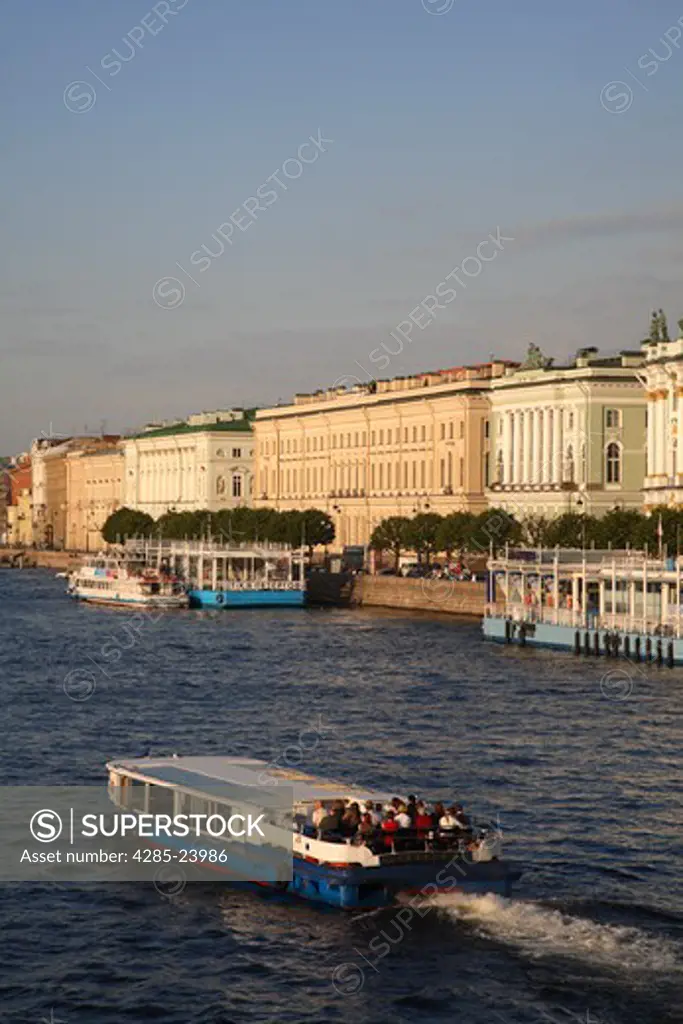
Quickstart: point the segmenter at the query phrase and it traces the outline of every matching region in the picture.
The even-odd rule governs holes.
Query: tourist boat
[[[145,564],[165,568],[186,581],[190,607],[209,609],[283,607],[304,607],[306,600],[306,588],[303,550],[296,551],[284,544],[264,543],[221,543],[210,538],[196,541],[177,541],[148,538],[141,541],[130,541],[127,548],[129,555],[140,558]]]
[[[144,606],[165,609],[188,607],[188,597],[182,584],[176,579],[153,568],[138,567],[117,557],[100,555],[88,559],[85,564],[70,574],[67,591],[69,595],[80,600],[100,604],[134,606]]]
[[[264,808],[270,791],[287,797],[287,811],[274,843],[290,857],[291,869],[284,880],[252,883],[267,886],[303,899],[344,909],[375,908],[389,905],[404,894],[431,896],[446,892],[510,895],[512,884],[522,873],[502,857],[500,830],[484,827],[474,829],[466,844],[438,833],[427,833],[423,838],[398,832],[390,841],[383,834],[370,841],[357,842],[338,834],[320,833],[309,823],[317,800],[329,808],[335,800],[380,803],[384,806],[395,795],[276,767],[263,761],[247,758],[218,756],[176,757],[158,759],[149,757],[117,760],[108,763],[110,797],[117,806],[142,814],[161,807],[173,818],[191,806],[193,813],[219,814],[222,806]],[[236,871],[243,883],[248,879],[250,860],[260,848],[203,834],[193,844],[222,851],[229,864],[216,863],[213,870],[224,875],[227,884],[234,884]],[[174,849],[186,842],[160,834],[149,840],[152,846]]]
[[[652,557],[647,552],[558,549],[534,550],[512,549],[508,547],[502,555],[490,558],[487,585],[487,601],[483,625],[484,638],[500,642],[560,649],[588,655],[622,656],[635,661],[652,661],[670,666],[683,664],[683,602],[681,557]]]

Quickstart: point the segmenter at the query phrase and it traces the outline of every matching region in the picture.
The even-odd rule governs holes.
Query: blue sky
[[[3,130],[0,454],[24,449],[34,435],[92,428],[127,429],[156,418],[239,404],[265,404],[376,369],[368,356],[413,309],[493,232],[514,238],[474,275],[392,359],[385,377],[523,352],[532,340],[558,359],[589,343],[612,349],[634,345],[646,334],[649,308],[663,306],[672,322],[683,316],[680,114],[683,103],[683,8],[668,0],[580,0],[565,5],[541,0],[423,0],[170,0],[166,3],[8,0],[4,8],[1,105]],[[189,259],[205,245],[220,252],[212,236],[274,172],[285,185],[264,210],[233,228],[232,242],[199,273]],[[318,131],[331,142],[291,180],[281,170]],[[174,275],[185,284],[184,300],[172,309],[155,303],[154,284]]]

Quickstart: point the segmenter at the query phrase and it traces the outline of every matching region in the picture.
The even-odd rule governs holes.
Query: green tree
[[[549,523],[548,519],[542,515],[529,514],[521,521],[522,535],[523,541],[533,547],[547,546],[547,535]]]
[[[378,551],[391,551],[395,560],[395,567],[398,571],[401,553],[407,546],[407,534],[410,521],[407,517],[399,516],[392,516],[381,521],[373,531],[370,540],[370,547]]]
[[[520,544],[523,534],[521,525],[510,512],[502,508],[494,507],[477,515],[473,525],[471,548],[487,553],[492,544],[494,552],[507,543],[512,544]]]
[[[327,513],[319,509],[306,509],[302,514],[302,519],[304,542],[308,548],[309,560],[312,559],[314,547],[331,544],[335,537],[335,529],[333,521]]]
[[[122,507],[108,517],[101,530],[102,536],[105,542],[112,544],[130,537],[149,535],[154,525],[154,521],[152,517],[143,512],[125,507]]]
[[[606,549],[610,547],[614,549],[623,549],[627,547],[637,548],[641,546],[643,534],[643,515],[635,509],[624,509],[616,508],[611,510],[604,516],[595,520],[591,539],[595,541],[596,547]]]
[[[437,543],[438,533],[443,517],[436,513],[417,513],[408,523],[406,535],[407,546],[416,552],[419,564],[430,563],[434,554],[439,550]]]
[[[448,558],[452,557],[453,550],[463,554],[470,546],[476,526],[477,517],[471,513],[463,512],[453,512],[442,518],[438,528],[436,542],[436,550],[445,552]]]
[[[589,527],[594,523],[593,518],[574,512],[569,512],[561,515],[548,523],[545,535],[545,543],[548,547],[581,548],[588,542]]]

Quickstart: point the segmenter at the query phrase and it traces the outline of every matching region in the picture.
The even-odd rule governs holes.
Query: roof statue
[[[667,342],[670,340],[668,330],[667,319],[662,309],[657,310],[653,310],[651,314],[649,340],[651,344],[656,344],[662,342]]]
[[[527,352],[526,358],[520,367],[520,370],[537,369],[546,369],[551,367],[553,362],[552,358],[545,357],[540,348],[535,343],[530,343]]]

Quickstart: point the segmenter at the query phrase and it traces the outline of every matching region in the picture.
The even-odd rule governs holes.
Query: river
[[[104,783],[104,762],[119,755],[222,753],[246,755],[428,798],[457,798],[479,816],[499,819],[508,855],[525,866],[514,899],[447,897],[399,919],[396,908],[354,917],[296,902],[201,884],[166,892],[149,883],[86,886],[27,883],[4,886],[0,899],[0,1015],[5,1021],[63,1024],[311,1022],[537,1022],[599,1024],[665,1024],[683,1020],[682,744],[683,670],[626,667],[632,678],[614,677],[614,662],[484,644],[476,624],[376,610],[310,610],[169,613],[131,637],[125,627],[130,613],[81,605],[66,599],[63,581],[42,570],[0,571],[3,735],[0,745],[0,779],[4,785]],[[102,655],[114,642],[122,648],[118,661]]]

